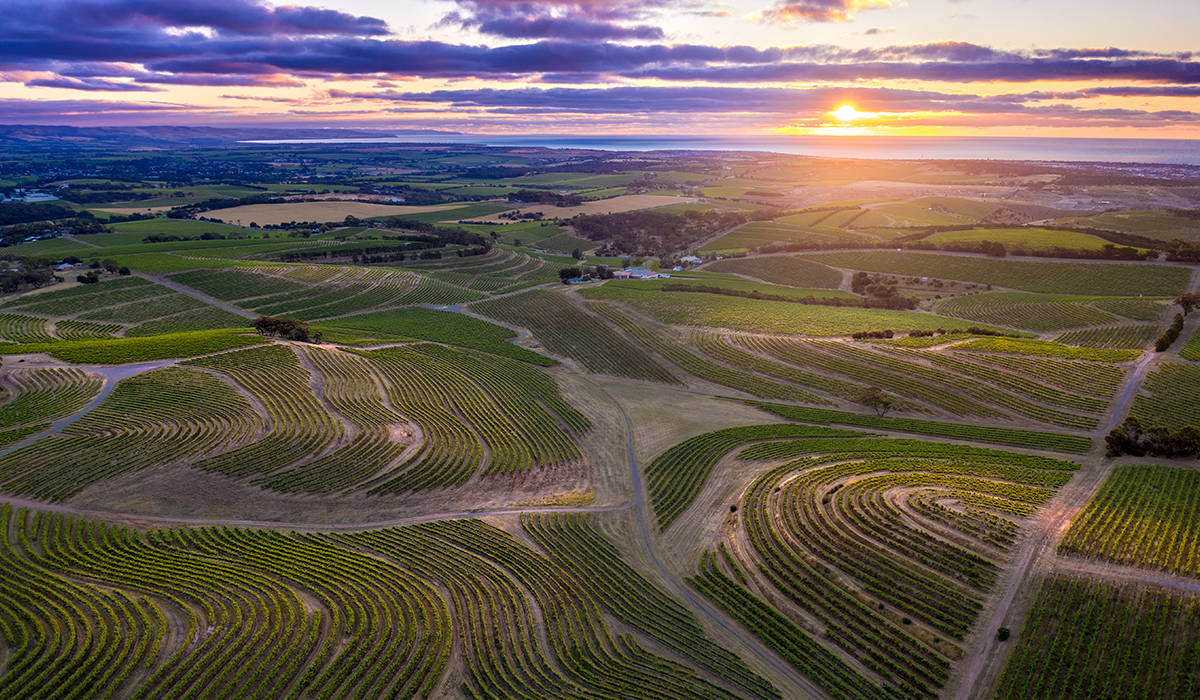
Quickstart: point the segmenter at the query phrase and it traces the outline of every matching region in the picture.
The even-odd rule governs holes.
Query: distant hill
[[[61,145],[116,147],[147,146],[209,146],[256,140],[349,138],[386,138],[395,136],[440,134],[454,135],[458,132],[423,130],[318,129],[197,127],[181,126],[84,127],[29,125],[0,125],[0,145],[16,146]]]

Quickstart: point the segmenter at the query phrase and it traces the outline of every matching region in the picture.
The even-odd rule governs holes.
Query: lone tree
[[[892,397],[887,394],[878,386],[870,386],[863,390],[859,399],[860,403],[873,409],[878,416],[882,417],[890,410],[895,407],[895,403]]]

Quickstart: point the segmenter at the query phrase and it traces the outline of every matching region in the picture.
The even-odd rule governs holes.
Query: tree
[[[882,417],[890,410],[896,406],[893,397],[889,396],[879,386],[870,386],[863,390],[861,394],[858,402],[873,409],[878,416]]]
[[[1195,308],[1200,304],[1200,294],[1190,293],[1184,293],[1175,299],[1174,303],[1181,306],[1184,316],[1188,315]]]
[[[582,256],[581,252],[579,248],[575,248],[572,252],[572,257],[576,260],[580,260]]]
[[[577,267],[568,267],[560,269],[558,274],[560,278],[565,281],[573,278],[577,278],[581,276],[581,270]]]
[[[302,341],[308,341],[310,337],[310,327],[308,323],[296,319],[266,316],[260,316],[254,320],[252,324],[256,331],[263,335],[278,336],[291,340]]]

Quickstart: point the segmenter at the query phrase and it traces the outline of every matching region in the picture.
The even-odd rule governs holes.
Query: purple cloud
[[[439,24],[456,25],[485,34],[510,38],[595,41],[654,40],[663,39],[664,33],[661,28],[641,22],[657,2],[638,3],[625,0],[601,0],[590,2],[531,2],[527,0],[459,0],[460,9],[445,16]]]
[[[25,85],[31,87],[44,87],[70,89],[88,91],[102,91],[125,92],[135,91],[146,92],[162,92],[163,88],[133,83],[112,81],[101,78],[87,78],[83,79],[58,76],[44,78],[34,78],[24,81]]]
[[[476,28],[482,33],[511,38],[567,38],[592,41],[611,40],[655,40],[663,38],[664,34],[660,28],[643,24],[631,26],[625,26],[607,22],[548,16],[536,17],[499,17],[480,22]]]
[[[817,22],[843,22],[852,20],[855,14],[863,10],[888,8],[892,4],[887,0],[799,0],[791,2],[784,0],[762,12],[762,20],[773,23],[789,23],[798,21]]]
[[[379,36],[390,33],[385,22],[377,18],[359,17],[333,10],[309,6],[289,5],[274,7],[258,0],[172,0],[168,3],[157,0],[13,0],[8,5],[6,14],[13,27],[7,28],[20,34],[54,28],[64,32],[76,32],[83,40],[113,30],[122,33],[158,28],[187,29],[206,29],[221,33],[244,34],[328,35]]]
[[[1009,51],[967,42],[902,44],[853,50],[827,45],[758,48],[655,43],[625,44],[596,38],[655,38],[661,31],[641,21],[660,5],[597,1],[573,4],[464,0],[461,8],[472,13],[467,23],[495,22],[495,32],[573,36],[573,40],[551,39],[505,46],[452,44],[438,41],[406,41],[387,36],[383,21],[312,7],[274,7],[252,0],[181,0],[169,3],[147,0],[12,0],[10,11],[0,15],[0,71],[8,71],[5,80],[40,80],[40,85],[85,90],[136,90],[155,85],[198,85],[297,87],[306,79],[359,78],[396,83],[400,80],[469,78],[584,83],[650,78],[674,82],[707,82],[734,86],[789,82],[851,82],[867,80],[921,80],[945,82],[1140,81],[1157,84],[1200,85],[1200,61],[1188,53],[1166,54],[1112,48]],[[822,7],[867,7],[853,0],[811,0]]]
[[[1037,106],[1025,104],[1058,98],[1055,93],[1035,93],[982,97],[977,95],[887,88],[851,88],[821,87],[800,89],[782,88],[696,87],[649,87],[443,90],[428,92],[352,92],[332,89],[328,94],[335,100],[393,103],[410,109],[424,105],[449,105],[457,113],[501,115],[690,115],[753,114],[775,120],[791,117],[822,121],[833,106],[850,101],[864,112],[919,113],[921,123],[938,123],[987,115],[1062,120],[1084,123],[1100,120],[1110,123],[1118,121],[1132,125],[1164,126],[1174,123],[1198,121],[1196,113],[1173,110],[1157,112],[1114,109],[1086,110],[1063,104]]]

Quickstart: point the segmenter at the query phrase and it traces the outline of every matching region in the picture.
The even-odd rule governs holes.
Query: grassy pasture
[[[929,253],[881,251],[862,251],[849,253],[819,253],[805,254],[809,259],[836,267],[897,275],[949,279],[1007,287],[1031,292],[1099,296],[1175,296],[1182,291],[1190,272],[1186,268],[1151,264],[1128,264],[1039,262]]]
[[[626,301],[666,323],[723,328],[750,332],[823,336],[848,335],[856,331],[885,329],[906,330],[912,329],[933,330],[947,325],[946,319],[928,314],[914,312],[806,305],[786,302],[763,301],[710,294],[672,294],[607,284],[600,287],[582,290],[582,294],[588,298]]]
[[[933,235],[923,240],[938,244],[956,242],[964,242],[977,243],[982,241],[999,242],[1009,247],[1022,247],[1031,250],[1040,250],[1056,247],[1075,249],[1098,250],[1111,243],[1099,237],[1080,232],[1051,230],[1036,228],[1015,228],[1011,229],[982,229],[967,231],[949,231]]]

